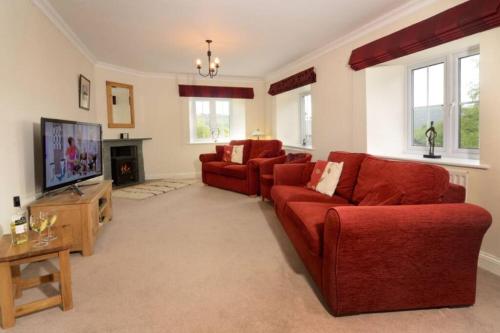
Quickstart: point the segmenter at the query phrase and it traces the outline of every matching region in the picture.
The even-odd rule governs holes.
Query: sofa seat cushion
[[[331,196],[326,195],[306,188],[306,187],[295,186],[281,185],[272,186],[271,195],[274,201],[277,209],[281,211],[285,208],[285,205],[289,202],[295,201],[304,202],[320,202],[334,204],[350,204],[347,200],[337,195]]]
[[[401,205],[425,204],[442,203],[443,197],[449,186],[449,174],[447,170],[439,166],[421,163],[396,161],[385,160],[373,157],[366,157],[361,166],[353,196],[353,202],[358,203],[362,202],[369,193],[373,194],[379,189],[383,190],[385,185],[392,187],[403,194],[401,201]]]
[[[221,170],[226,166],[230,165],[230,163],[229,162],[219,161],[213,161],[211,162],[207,162],[202,164],[202,171],[204,172],[216,174],[220,175],[221,174]]]
[[[306,202],[288,202],[285,209],[285,213],[294,223],[299,230],[307,245],[310,251],[313,255],[320,256],[322,255],[323,243],[323,229],[327,212],[330,208],[341,205],[350,205],[348,204],[336,204],[328,203]]]
[[[247,174],[248,166],[246,165],[231,164],[223,167],[220,172],[221,175],[229,177],[241,179],[245,179],[247,178]]]
[[[274,175],[272,174],[263,174],[265,175],[261,175],[261,183],[270,186],[272,186],[274,182]]]

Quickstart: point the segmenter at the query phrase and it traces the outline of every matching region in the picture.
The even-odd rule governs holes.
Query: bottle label
[[[24,224],[20,225],[16,225],[15,228],[15,233],[17,234],[21,234],[27,232],[27,224]]]

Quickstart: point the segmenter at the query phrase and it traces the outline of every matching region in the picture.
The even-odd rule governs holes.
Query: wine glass
[[[47,228],[48,224],[48,219],[41,213],[39,217],[35,217],[31,216],[30,219],[30,225],[31,229],[38,233],[38,239],[33,246],[34,247],[43,247],[48,245],[48,242],[44,241],[41,236],[42,232]]]
[[[57,216],[56,212],[52,211],[49,211],[49,212],[45,214],[48,221],[48,230],[47,235],[44,239],[44,241],[50,242],[51,241],[57,239],[57,237],[56,235],[52,233],[52,228],[56,222],[57,220]]]

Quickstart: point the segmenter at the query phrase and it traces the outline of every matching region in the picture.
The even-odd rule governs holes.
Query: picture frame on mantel
[[[88,79],[84,76],[80,74],[79,79],[79,108],[89,111],[90,109],[90,80]]]

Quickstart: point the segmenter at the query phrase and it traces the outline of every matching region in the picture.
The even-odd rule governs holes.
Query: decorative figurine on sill
[[[435,142],[437,135],[437,133],[434,127],[434,121],[431,121],[431,125],[429,129],[426,130],[425,135],[427,137],[429,145],[429,154],[426,154],[422,156],[425,158],[430,158],[437,159],[442,157],[439,155],[434,155],[435,146]]]

